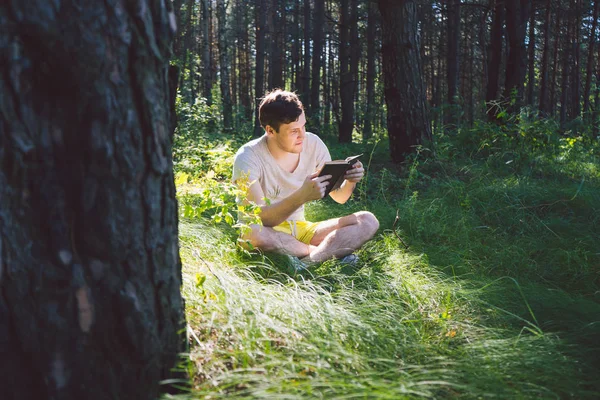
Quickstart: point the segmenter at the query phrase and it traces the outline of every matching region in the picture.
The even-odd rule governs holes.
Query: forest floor
[[[467,156],[461,146],[439,146],[435,160],[425,150],[401,167],[391,164],[383,141],[365,145],[329,145],[334,159],[364,151],[368,174],[349,202],[341,206],[328,199],[307,204],[307,218],[317,220],[339,216],[358,210],[371,210],[382,222],[378,235],[358,252],[361,261],[353,268],[331,260],[302,273],[295,273],[285,256],[245,253],[236,246],[236,232],[226,221],[233,205],[218,185],[225,184],[236,144],[196,147],[199,157],[179,156],[178,192],[181,211],[180,238],[190,351],[190,393],[169,398],[385,399],[462,397],[467,398],[560,398],[589,399],[600,398],[600,169],[597,154],[576,150],[572,141],[553,153],[477,148]],[[398,236],[410,246],[406,250]]]

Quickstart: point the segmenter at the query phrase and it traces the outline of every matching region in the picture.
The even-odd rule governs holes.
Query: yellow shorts
[[[320,222],[314,222],[298,220],[299,221],[284,221],[283,223],[273,227],[274,230],[292,235],[294,237],[303,243],[310,244],[313,237]]]

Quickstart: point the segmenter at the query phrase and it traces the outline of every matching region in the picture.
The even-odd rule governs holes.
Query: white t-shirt
[[[266,198],[273,204],[289,196],[302,186],[307,176],[311,175],[324,163],[332,159],[326,146],[320,138],[314,134],[306,132],[298,166],[292,173],[281,168],[271,154],[267,146],[267,138],[266,134],[243,145],[236,154],[234,162],[232,178],[233,182],[244,177],[248,177],[249,182],[258,181]],[[304,206],[301,206],[285,220],[291,221],[296,220],[305,220],[304,211]]]

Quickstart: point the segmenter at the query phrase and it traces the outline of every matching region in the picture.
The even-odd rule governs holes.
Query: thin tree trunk
[[[226,131],[232,130],[233,113],[229,80],[229,63],[228,44],[229,40],[227,36],[226,13],[225,0],[217,0],[218,39],[220,76],[220,86],[223,111],[223,126]]]
[[[283,76],[282,53],[282,32],[284,21],[284,19],[280,17],[281,7],[281,0],[272,0],[269,16],[269,20],[270,44],[271,48],[269,60],[269,89],[279,88],[283,88]]]
[[[505,16],[505,10],[503,0],[494,0],[494,9],[490,39],[490,59],[488,71],[489,71],[486,93],[486,102],[490,103],[498,100],[499,80],[502,57],[503,45],[503,27]],[[498,111],[496,107],[488,106],[488,115],[490,119],[495,119]]]
[[[363,130],[363,141],[365,142],[372,137],[372,125],[374,117],[375,95],[375,81],[376,75],[375,67],[376,49],[376,28],[379,22],[379,17],[377,13],[377,6],[374,2],[370,1],[368,3],[367,41],[367,45],[366,90],[366,112]]]
[[[561,130],[565,131],[568,114],[569,88],[569,77],[571,61],[572,25],[572,9],[570,6],[567,15],[567,32],[563,49],[563,58],[561,92],[560,122]]]
[[[576,0],[575,5],[575,23],[573,27],[573,34],[574,40],[572,43],[572,65],[573,71],[571,75],[571,95],[569,111],[569,119],[574,119],[579,117],[581,112],[580,101],[581,94],[580,85],[581,87],[580,49],[581,35],[580,37],[581,27],[581,0]]]
[[[302,84],[301,99],[305,109],[309,115],[311,114],[310,91],[310,57],[311,53],[310,51],[311,29],[311,16],[310,1],[304,1],[304,48],[303,61]]]
[[[211,18],[210,17],[209,0],[201,0],[201,22],[203,34],[202,37],[202,69],[201,73],[202,85],[202,96],[205,98],[208,105],[212,105],[212,60],[210,52],[211,34],[210,22]]]
[[[526,67],[525,35],[527,22],[529,15],[531,5],[530,0],[506,0],[506,19],[508,42],[508,54],[506,70],[505,87],[505,99],[510,100],[509,107],[510,112],[518,113],[523,102],[523,89]]]
[[[584,92],[584,104],[583,108],[584,114],[587,117],[589,113],[591,84],[592,78],[594,74],[595,70],[594,61],[594,57],[595,37],[597,33],[599,11],[599,7],[600,1],[594,1],[594,5],[592,21],[592,25],[590,33],[588,49],[588,58],[586,68],[586,78]],[[595,83],[598,85],[600,82]]]
[[[353,119],[353,95],[352,90],[353,86],[352,77],[350,69],[350,57],[349,26],[349,19],[350,15],[349,4],[349,0],[341,0],[340,15],[340,40],[339,51],[340,73],[340,89],[341,115],[338,137],[340,143],[348,143],[352,141]]]
[[[527,86],[526,105],[532,106],[534,102],[535,74],[535,11],[536,10],[532,9],[530,15],[529,27],[529,31],[528,38],[529,36],[528,51],[528,73]]]
[[[121,3],[64,1],[58,13],[53,2],[11,2],[0,5],[0,20],[6,29],[0,30],[0,162],[0,336],[2,343],[2,361],[0,365],[0,386],[3,400],[32,399],[158,399],[162,381],[177,377],[173,370],[185,349],[185,315],[180,291],[182,282],[178,243],[177,209],[171,154],[176,74],[169,73],[168,62],[176,26],[169,17],[172,5],[168,0],[151,1],[145,9],[124,7]]]
[[[357,96],[359,92],[359,70],[361,46],[358,30],[358,0],[350,0],[350,43],[352,43],[350,50],[350,72],[352,84],[351,89],[352,107],[351,116],[352,126],[358,125],[357,119],[358,113],[355,106],[357,102]]]
[[[416,151],[416,146],[424,144],[431,141],[431,128],[426,107],[425,93],[422,78],[422,66],[419,51],[420,46],[417,25],[416,6],[414,1],[394,0],[378,0],[379,7],[382,18],[382,41],[383,67],[386,103],[388,112],[387,121],[392,160],[397,163],[404,161],[407,155]]]
[[[446,0],[448,9],[447,32],[448,30],[447,43],[448,52],[447,55],[447,79],[448,89],[447,98],[448,104],[456,104],[458,95],[459,95],[458,88],[460,57],[460,38],[461,26],[460,28],[461,15],[460,0]],[[450,116],[458,114],[451,111]],[[453,120],[451,123],[456,124],[457,120]]]
[[[320,117],[320,110],[321,106],[320,95],[321,70],[323,54],[323,29],[325,12],[324,7],[324,0],[315,0],[314,5],[314,21],[312,33],[313,39],[312,77],[311,88],[311,97],[310,102],[311,110],[311,116]]]
[[[551,115],[555,115],[556,109],[556,94],[558,71],[558,59],[559,51],[560,26],[562,7],[561,9],[560,2],[556,12],[556,22],[554,36],[555,36],[554,45],[552,80],[550,87],[550,99],[549,108]]]
[[[545,18],[543,27],[544,43],[541,67],[540,91],[539,106],[539,111],[546,115],[550,113],[550,105],[548,97],[549,89],[548,91],[549,79],[549,66],[550,44],[550,39],[551,5],[551,0],[547,0],[546,5]]]
[[[242,61],[240,64],[240,99],[243,110],[243,114],[246,120],[251,120],[252,116],[253,101],[252,100],[252,80],[250,55],[251,51],[250,44],[248,24],[249,15],[246,7],[242,4],[241,9],[241,13],[239,21],[239,35],[238,37],[241,43],[240,53],[240,60]]]
[[[254,136],[261,136],[263,131],[259,120],[258,107],[261,101],[261,97],[264,93],[265,43],[266,17],[266,0],[256,0],[255,10],[256,28],[256,49],[255,72],[255,113]]]

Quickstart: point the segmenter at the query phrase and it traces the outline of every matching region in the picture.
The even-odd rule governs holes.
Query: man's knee
[[[241,245],[247,250],[262,249],[267,241],[266,237],[269,233],[267,228],[261,225],[255,224],[251,224],[249,230],[241,235],[240,240]]]
[[[369,238],[373,237],[379,228],[379,222],[375,215],[370,212],[366,211],[362,211],[355,213],[358,221],[361,225],[361,229],[365,234],[369,236]]]

